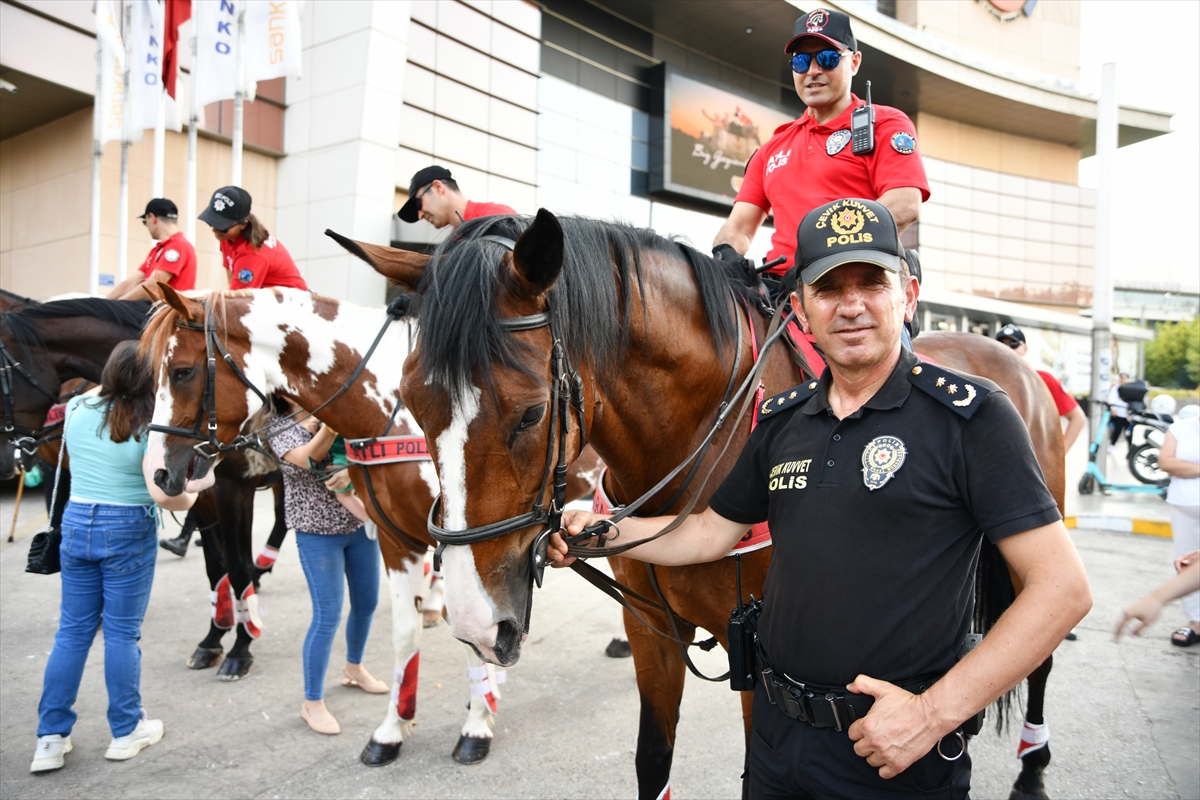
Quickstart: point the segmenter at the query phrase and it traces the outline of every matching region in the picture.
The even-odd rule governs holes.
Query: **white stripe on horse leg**
[[[489,667],[468,646],[467,665],[469,688],[469,706],[468,715],[460,734],[472,738],[493,738],[497,696],[496,685]]]
[[[418,607],[424,584],[422,559],[405,560],[403,570],[387,569],[387,575],[392,604],[392,638],[394,653],[394,677],[385,719],[372,735],[373,740],[382,744],[395,744],[411,737],[415,709],[421,630],[421,619]],[[401,708],[407,716],[402,719]]]

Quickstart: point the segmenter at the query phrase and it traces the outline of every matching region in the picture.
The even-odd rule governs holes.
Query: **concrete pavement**
[[[530,641],[503,688],[496,741],[486,762],[466,768],[449,759],[465,714],[464,649],[441,627],[427,631],[422,654],[417,733],[395,764],[375,770],[362,767],[356,757],[384,713],[386,699],[337,685],[345,640],[336,641],[327,684],[327,703],[344,727],[341,736],[323,737],[309,731],[297,715],[303,697],[300,649],[311,611],[294,544],[287,541],[274,574],[265,577],[261,594],[265,628],[249,678],[233,684],[217,682],[212,671],[190,672],[183,663],[207,628],[208,601],[201,554],[195,547],[184,560],[162,551],[144,631],[142,689],[147,709],[167,725],[163,741],[127,763],[107,763],[102,756],[110,737],[106,722],[102,638],[94,645],[76,707],[80,715],[66,768],[50,775],[30,776],[40,682],[57,621],[58,578],[23,574],[29,531],[0,551],[0,791],[4,798],[211,797],[632,797],[636,791],[633,759],[639,706],[631,662],[602,655],[617,616],[612,603],[568,572],[553,571],[536,597]],[[1170,576],[1172,547],[1166,539],[1084,530],[1071,532],[1092,579],[1095,608],[1079,627],[1079,640],[1059,647],[1048,692],[1047,715],[1053,733],[1047,785],[1052,798],[1200,798],[1200,652],[1172,647],[1166,638],[1182,619],[1178,604],[1171,605],[1145,638],[1112,643],[1111,632],[1120,608]],[[673,778],[675,797],[739,797],[742,756],[738,698],[724,686],[689,679],[682,705]],[[1015,755],[1019,724],[1001,738],[989,730],[972,742],[974,798],[1005,798],[1019,768]],[[364,663],[377,676],[390,676],[389,601],[383,592]],[[256,542],[264,542],[269,526],[269,494],[259,494]],[[0,521],[6,529],[12,518],[12,492],[0,489]],[[710,675],[725,670],[720,650],[697,659]],[[25,528],[40,509],[28,502],[21,514]]]

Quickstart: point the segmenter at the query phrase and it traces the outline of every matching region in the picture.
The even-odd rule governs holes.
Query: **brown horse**
[[[700,446],[734,386],[748,376],[768,325],[764,316],[744,310],[758,303],[757,287],[702,254],[646,231],[579,218],[558,219],[544,210],[533,220],[505,217],[466,222],[438,249],[424,274],[377,250],[358,252],[385,275],[415,288],[423,336],[405,366],[402,397],[425,432],[440,472],[441,525],[430,524],[445,542],[446,604],[454,634],[495,664],[515,664],[524,638],[539,543],[557,521],[539,512],[556,464],[571,460],[586,437],[609,467],[605,488],[608,496],[627,503],[645,493]],[[642,711],[636,760],[640,798],[666,796],[685,667],[682,647],[638,623],[626,612],[626,627],[635,660]],[[1061,505],[1063,478],[1062,447],[1049,397],[1036,375],[999,344],[975,335],[938,335],[919,340],[918,350],[941,363],[987,376],[1013,393]],[[689,642],[698,626],[713,632],[725,646],[725,624],[736,603],[734,559],[677,568],[656,568],[618,557],[610,560],[617,579],[645,597],[661,592],[673,610],[679,636]],[[649,500],[645,513],[677,512],[693,498],[699,509],[730,467],[750,431],[749,420],[730,417],[701,458],[699,470],[683,469]],[[766,353],[761,379],[767,394],[779,392],[799,381],[791,359],[779,345]],[[761,597],[770,548],[741,557],[743,590]],[[666,614],[645,606],[642,613],[661,631],[675,630]],[[749,733],[750,697],[743,694],[744,723]]]
[[[374,767],[396,760],[403,742],[411,737],[415,718],[423,599],[428,585],[423,560],[431,543],[425,525],[437,488],[436,472],[423,447],[421,432],[398,398],[402,367],[416,330],[408,321],[394,321],[383,308],[369,309],[291,289],[272,289],[217,293],[202,299],[187,298],[162,285],[161,293],[168,305],[150,322],[142,343],[157,371],[156,423],[186,429],[208,422],[210,410],[215,414],[217,443],[230,444],[260,404],[258,393],[288,397],[347,438],[351,457],[372,464],[350,466],[352,481],[379,530],[379,541],[393,602],[394,683],[386,715],[361,754],[362,762]],[[482,760],[489,751],[503,674],[477,659],[468,658],[470,697],[467,719],[452,755],[464,764]],[[211,463],[193,453],[194,439],[159,433],[164,463],[158,481],[167,493],[178,492],[187,476],[203,475]],[[596,456],[590,452],[573,468],[570,492],[574,498],[590,493],[599,471]],[[212,407],[206,407],[206,338],[211,335],[232,360],[217,359]],[[407,458],[395,446],[403,444],[416,455]],[[364,364],[375,340],[379,346]],[[341,386],[346,390],[326,406]]]

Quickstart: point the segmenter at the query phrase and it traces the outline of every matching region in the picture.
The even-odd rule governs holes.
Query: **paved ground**
[[[143,693],[148,710],[167,724],[164,741],[128,763],[108,763],[102,758],[107,741],[102,641],[93,648],[77,705],[76,749],[61,772],[34,777],[27,772],[35,741],[37,701],[57,618],[59,580],[21,572],[39,507],[27,502],[22,510],[17,543],[0,548],[0,792],[3,798],[212,797],[632,797],[635,793],[633,758],[638,709],[632,662],[602,656],[617,616],[610,602],[568,572],[551,572],[535,603],[531,640],[503,690],[498,736],[487,762],[464,768],[449,758],[465,713],[464,650],[440,627],[428,632],[422,653],[418,732],[394,765],[372,770],[359,765],[357,755],[382,716],[386,700],[340,687],[331,668],[326,699],[345,731],[335,738],[313,735],[297,716],[302,696],[300,648],[311,607],[291,540],[262,590],[266,634],[254,647],[257,659],[249,677],[240,683],[219,683],[211,672],[189,672],[183,663],[207,627],[207,592],[198,548],[182,560],[162,552],[143,636]],[[1111,630],[1121,606],[1170,576],[1171,542],[1153,537],[1073,530],[1093,583],[1096,607],[1079,628],[1080,640],[1059,647],[1046,710],[1054,735],[1047,785],[1052,798],[1200,798],[1200,653],[1174,648],[1165,639],[1182,618],[1177,604],[1167,610],[1148,638],[1112,643]],[[688,680],[672,782],[676,797],[738,797],[741,754],[737,698],[724,687]],[[999,738],[989,731],[972,742],[975,798],[1004,798],[1017,771],[1015,732]],[[365,663],[379,677],[391,674],[387,595],[382,596]],[[6,536],[14,512],[11,487],[0,488],[0,524]],[[711,674],[723,670],[723,657],[713,652],[700,660]],[[334,665],[345,655],[341,640],[334,648]],[[265,512],[256,539],[266,539]],[[261,494],[258,507],[268,509],[268,495]]]

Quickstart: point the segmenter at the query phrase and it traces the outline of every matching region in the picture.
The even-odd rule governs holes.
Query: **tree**
[[[1155,339],[1146,345],[1146,377],[1152,384],[1168,388],[1195,389],[1200,383],[1200,316],[1186,322],[1164,323],[1157,327]]]

